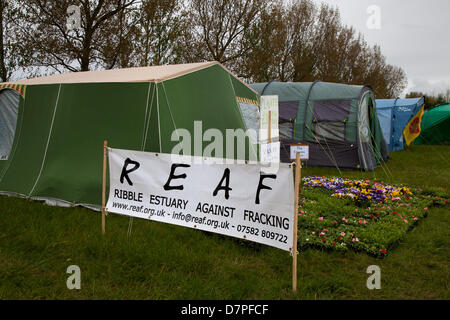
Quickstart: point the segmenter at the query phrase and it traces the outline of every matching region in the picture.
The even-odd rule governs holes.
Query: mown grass
[[[299,291],[295,297],[291,290],[291,258],[288,253],[270,247],[247,243],[235,239],[166,224],[133,219],[131,236],[127,235],[130,218],[111,214],[107,218],[107,234],[101,236],[101,214],[82,208],[66,208],[52,207],[23,199],[0,197],[0,299],[449,299],[449,252],[450,244],[449,233],[450,217],[448,207],[430,209],[428,217],[420,222],[385,259],[377,259],[358,252],[332,252],[324,250],[308,249],[299,253]],[[387,165],[392,175],[387,175],[383,169],[377,169],[374,174],[355,171],[343,171],[343,176],[351,178],[376,178],[389,183],[403,183],[431,188],[447,188],[442,191],[448,195],[450,146],[415,146],[411,149],[392,154],[392,159]],[[368,276],[366,270],[369,265],[378,265],[381,269],[381,290],[367,290],[366,283]],[[67,267],[71,265],[78,265],[81,269],[81,290],[67,290]],[[338,170],[319,168],[303,168],[303,175],[339,175]]]

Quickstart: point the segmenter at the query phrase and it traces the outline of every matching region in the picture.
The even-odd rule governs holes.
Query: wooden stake
[[[106,183],[107,157],[108,149],[107,142],[105,139],[104,144],[104,148],[103,167],[103,171],[102,190],[102,234],[105,234],[105,220],[106,214],[105,210],[106,202]]]
[[[293,292],[297,295],[297,244],[298,234],[297,236],[298,228],[298,214],[299,204],[298,206],[299,198],[299,191],[301,179],[301,164],[300,153],[297,153],[296,156],[295,180],[295,194],[294,215],[293,238],[293,246],[292,250],[293,258],[293,269],[292,280]]]

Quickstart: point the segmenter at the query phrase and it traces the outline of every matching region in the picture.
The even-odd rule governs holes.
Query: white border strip
[[[144,123],[143,132],[143,136],[141,144],[141,151],[144,151],[146,139],[146,137],[147,129],[146,131],[147,125],[147,119],[149,103],[151,87],[152,82],[149,82],[147,95],[147,99],[145,112]],[[153,100],[153,96],[152,94],[152,98]]]
[[[151,119],[152,112],[153,106],[154,97],[156,89],[156,84],[155,84],[151,100],[150,110],[148,115],[148,119],[145,124],[145,128],[143,143],[142,148],[143,150],[141,151],[145,151],[145,147],[147,142],[148,131]],[[152,84],[154,84],[153,81]]]
[[[158,86],[158,82],[155,83],[156,89],[154,90],[157,90],[156,95],[157,105],[158,123],[158,127],[159,141],[159,145],[160,153],[162,153],[161,136],[160,116],[159,103],[159,95]]]
[[[172,123],[173,125],[178,138],[178,141],[180,141],[180,138],[176,124],[174,120],[170,105],[164,84],[164,82],[161,82],[163,89],[167,104],[168,109],[171,117]]]

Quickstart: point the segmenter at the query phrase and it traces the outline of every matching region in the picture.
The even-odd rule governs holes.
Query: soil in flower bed
[[[332,177],[305,177],[302,182],[299,200],[299,228],[298,239],[300,248],[313,247],[334,250],[349,250],[362,251],[377,257],[385,257],[413,227],[426,217],[431,207],[448,205],[448,201],[445,197],[446,193],[443,189],[431,188],[427,189],[388,185],[369,180],[361,181]]]

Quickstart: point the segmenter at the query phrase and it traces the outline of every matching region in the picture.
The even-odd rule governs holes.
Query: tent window
[[[292,121],[293,122],[288,122],[280,123],[279,126],[279,133],[281,138],[284,139],[293,139],[294,133],[294,122]]]
[[[345,122],[341,122],[340,121],[336,122],[317,122],[314,127],[316,137],[320,140],[327,140],[344,141],[345,139]]]
[[[239,104],[244,121],[246,126],[249,131],[249,135],[252,141],[252,143],[257,143],[258,141],[258,137],[260,118],[258,107],[256,105],[249,103],[239,102]]]
[[[280,103],[279,101],[279,117],[280,123],[286,121],[292,121],[292,119],[296,119],[297,118],[297,114],[300,101],[289,101],[285,102],[281,101]]]
[[[318,121],[327,121],[334,122],[345,121],[349,116],[350,112],[351,100],[325,100],[321,101],[314,101],[313,117]]]
[[[7,160],[10,154],[14,140],[15,131],[16,131],[18,113],[20,97],[16,91],[7,89],[0,91],[0,160]]]
[[[372,103],[372,101],[367,94],[366,94],[362,100],[359,115],[359,122],[358,126],[359,132],[359,137],[360,141],[364,143],[368,143],[370,140],[369,118],[369,103]]]
[[[315,134],[318,140],[322,140],[345,141],[346,122],[347,122],[350,112],[351,100],[321,100],[317,101],[314,101],[313,116],[314,128]]]

